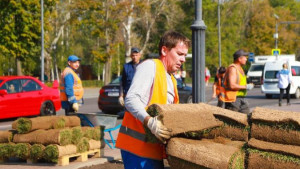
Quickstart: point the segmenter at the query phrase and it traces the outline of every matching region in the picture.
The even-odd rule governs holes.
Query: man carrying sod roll
[[[152,117],[146,112],[147,106],[154,104],[174,104],[179,103],[176,80],[172,74],[178,70],[184,62],[190,45],[190,40],[178,32],[170,31],[171,32],[166,32],[160,40],[159,49],[160,59],[150,59],[144,61],[138,65],[132,83],[125,99],[125,106],[127,110],[125,113],[123,121],[118,136],[116,147],[120,148],[125,169],[139,168],[148,169],[164,169],[163,161],[165,149],[164,145],[171,136],[171,130],[163,126],[160,116]],[[146,139],[146,133],[144,127],[149,129],[156,137],[161,142],[156,142],[154,143]]]

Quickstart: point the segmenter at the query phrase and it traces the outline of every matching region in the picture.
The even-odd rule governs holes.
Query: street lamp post
[[[205,102],[205,80],[204,82],[205,74],[205,33],[206,27],[204,22],[202,19],[202,0],[195,0],[195,20],[193,24],[191,25],[192,33],[192,54],[193,58],[192,69],[193,76],[192,80],[192,84],[193,88],[192,87],[193,95],[193,103]]]
[[[43,4],[43,0],[41,0],[41,80],[44,84],[44,29],[43,25],[44,19],[44,11]]]
[[[218,44],[219,54],[218,52],[219,56],[219,69],[221,66],[221,32],[220,21],[221,23],[220,14],[220,6],[221,0],[219,0],[218,3]]]

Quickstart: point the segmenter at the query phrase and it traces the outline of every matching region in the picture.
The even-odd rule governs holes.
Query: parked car
[[[57,81],[54,82],[52,88],[48,87],[36,78],[28,76],[0,76],[0,119],[29,116],[43,115],[55,115],[57,111],[61,108],[61,104],[59,92],[58,87],[59,86]]]
[[[101,110],[105,113],[111,114],[115,114],[123,110],[123,108],[119,103],[118,101],[121,76],[119,76],[110,83],[109,84],[102,87],[99,92],[98,102],[98,106],[100,110]],[[177,80],[177,85],[180,103],[192,103],[192,87],[188,86],[180,80]]]

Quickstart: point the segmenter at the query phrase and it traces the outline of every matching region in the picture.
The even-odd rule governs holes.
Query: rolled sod
[[[89,150],[89,139],[88,139],[84,137],[84,138],[81,139],[78,143],[77,145],[76,143],[77,151],[78,153],[85,152]]]
[[[45,146],[41,144],[35,144],[31,146],[30,155],[30,159],[37,160],[39,160],[43,158],[43,152],[45,148]]]
[[[89,139],[89,150],[100,149],[101,145],[101,142],[96,140],[91,139],[90,141]]]
[[[30,153],[31,145],[27,143],[18,143],[14,145],[13,148],[13,155],[11,156],[18,158],[19,158],[24,160],[30,157]]]
[[[71,144],[72,142],[72,130],[70,129],[51,129],[49,130],[38,130],[25,134],[15,134],[13,139],[15,143],[21,143],[40,144],[46,145],[53,144],[64,145]]]
[[[248,119],[247,115],[229,110],[224,109],[214,106],[202,103],[198,104],[202,106],[202,109],[205,109],[212,112],[216,119],[220,120],[224,124],[222,126],[213,128],[202,135],[201,137],[212,139],[218,137],[223,137],[239,141],[248,141],[248,136],[250,131],[250,127],[248,123]]]
[[[46,161],[51,162],[57,163],[58,162],[58,158],[63,156],[66,155],[75,154],[77,149],[75,145],[70,144],[65,146],[61,146],[52,144],[53,145],[48,145],[43,152],[43,157]]]
[[[19,134],[20,133],[23,134],[32,131],[40,129],[59,129],[67,127],[73,127],[80,126],[80,121],[79,117],[75,116],[41,116],[43,117],[29,118],[20,118],[14,121],[12,125],[12,128],[17,130]]]
[[[7,143],[12,142],[13,134],[13,132],[11,131],[0,131],[0,143]]]
[[[275,153],[279,153],[287,155],[289,155],[300,158],[300,146],[290,145],[281,144],[269,142],[259,140],[252,138],[251,138],[248,143],[248,146],[254,149],[257,149],[263,151],[271,152]]]
[[[161,120],[164,126],[172,130],[172,134],[173,136],[184,133],[196,131],[201,131],[212,128],[222,126],[223,123],[217,120],[213,115],[211,111],[203,108],[203,105],[199,104],[168,104],[162,105],[158,104],[154,104],[149,106],[147,110],[148,114],[153,117],[158,116]],[[148,142],[157,142],[157,139],[155,137],[147,127],[144,127],[146,132],[146,138]]]
[[[251,169],[256,169],[260,168],[269,169],[299,169],[300,167],[300,158],[288,155],[284,155],[284,154],[269,152],[250,148],[246,151],[248,151],[249,156],[247,160],[248,167],[246,168]]]
[[[202,168],[244,168],[244,164],[245,154],[244,148],[245,142],[237,141],[232,141],[228,139],[222,138],[217,139],[219,140],[204,139],[200,140],[196,140],[181,138],[173,138],[168,142],[166,151],[168,156],[169,163],[172,169],[179,169]]]
[[[251,131],[251,137],[254,138],[265,141],[277,143],[286,144],[296,145],[300,146],[300,114],[296,112],[281,111],[272,109],[262,108],[256,107],[252,113],[251,122],[252,120]]]
[[[104,135],[104,128],[103,128],[99,126],[95,127],[82,127],[83,137],[85,137],[89,139],[100,140],[102,140]]]
[[[83,133],[82,130],[80,126],[76,127],[75,127],[71,129],[72,131],[72,141],[71,139],[72,144],[76,144],[75,145],[79,143],[79,142],[82,138],[83,137]]]
[[[1,144],[0,145],[0,159],[7,159],[11,157],[13,157],[13,153],[14,149],[13,148],[15,144],[13,143],[3,143]]]

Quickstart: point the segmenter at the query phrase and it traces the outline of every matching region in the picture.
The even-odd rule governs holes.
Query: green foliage
[[[93,80],[83,80],[82,83],[83,87],[86,87],[84,88],[89,87],[96,87],[101,88],[103,85],[103,81]]]

